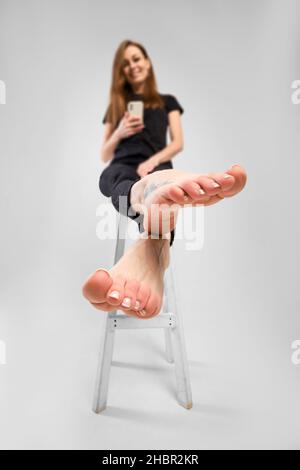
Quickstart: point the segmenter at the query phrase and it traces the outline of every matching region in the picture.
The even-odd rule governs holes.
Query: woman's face
[[[150,63],[148,59],[145,58],[141,50],[137,46],[131,45],[126,48],[124,55],[123,64],[123,71],[128,82],[132,86],[133,90],[140,89],[142,84],[144,83],[148,75],[150,67]]]

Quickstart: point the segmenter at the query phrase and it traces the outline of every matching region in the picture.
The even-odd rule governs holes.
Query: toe
[[[115,310],[115,306],[113,306],[106,302],[99,303],[95,303],[91,302],[91,306],[92,304],[96,309],[108,312]]]
[[[214,181],[220,185],[220,189],[223,191],[232,188],[235,182],[235,180],[234,176],[226,173],[210,173],[209,175],[213,180]]]
[[[181,186],[184,190],[187,195],[188,196],[189,196],[191,200],[197,200],[201,198],[205,193],[205,192],[198,183],[197,183],[193,181],[186,181],[181,184]]]
[[[234,196],[240,192],[244,187],[246,183],[247,179],[247,175],[245,170],[239,165],[235,165],[229,169],[226,173],[230,174],[234,179],[234,183],[229,188],[223,189],[217,194],[210,197],[209,201],[205,202],[205,205],[211,205],[216,203],[225,198]]]
[[[105,300],[110,304],[116,306],[116,305],[120,305],[123,300],[124,296],[125,279],[121,277],[117,276],[113,279],[113,281],[107,293],[106,298]]]
[[[244,187],[246,183],[247,179],[246,171],[239,165],[235,165],[229,169],[226,173],[234,180],[233,184],[229,186],[223,187],[222,188],[221,192],[219,193],[220,197],[230,197],[235,195],[241,191]]]
[[[84,284],[82,290],[83,296],[92,303],[98,303],[105,302],[106,295],[113,282],[111,277],[109,273],[105,270],[99,269],[88,278]]]
[[[213,195],[218,193],[221,189],[221,185],[212,178],[208,176],[200,175],[196,178],[196,181],[199,185],[201,189],[205,191],[206,195]]]
[[[180,187],[176,185],[174,185],[168,189],[168,198],[178,204],[183,204],[184,202],[185,191]]]
[[[151,293],[151,288],[146,285],[142,283],[141,283],[138,291],[136,297],[136,301],[138,302],[137,309],[137,310],[141,310],[145,308],[146,305]]]
[[[233,195],[241,191],[244,187],[246,183],[247,179],[247,174],[244,168],[240,165],[236,164],[231,167],[226,173],[229,174],[234,177],[235,181],[235,183],[232,187],[229,192],[230,193]]]
[[[150,318],[158,314],[160,310],[161,304],[161,300],[158,294],[152,292],[144,308],[146,314],[145,318]]]
[[[123,302],[122,300],[121,306],[122,308],[132,310],[134,307],[136,303],[136,299],[137,293],[139,289],[139,282],[135,280],[127,280],[125,284]]]

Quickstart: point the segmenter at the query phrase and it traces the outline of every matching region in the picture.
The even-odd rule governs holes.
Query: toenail
[[[212,183],[212,186],[216,188],[221,186],[217,183]]]
[[[125,307],[130,307],[131,303],[131,299],[129,297],[125,297],[121,305]]]
[[[202,189],[199,189],[199,193],[202,195],[206,194],[204,193],[206,192]]]
[[[223,177],[225,179],[233,177],[232,176],[228,174],[225,174]]]
[[[146,317],[146,312],[143,308],[143,310],[139,311],[140,315],[144,317],[145,315]]]
[[[119,299],[120,295],[121,294],[117,291],[112,291],[109,295],[109,297],[116,299]]]
[[[137,310],[139,310],[141,303],[140,305],[140,301],[137,300],[134,308]]]

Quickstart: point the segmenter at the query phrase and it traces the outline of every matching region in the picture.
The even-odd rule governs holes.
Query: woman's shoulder
[[[175,98],[176,100],[176,98],[174,94],[166,93],[159,93],[160,97],[165,100],[167,101],[173,98]]]
[[[159,93],[165,104],[165,107],[168,113],[174,110],[179,110],[181,114],[185,111],[184,110],[182,106],[180,104],[178,100],[174,94]]]

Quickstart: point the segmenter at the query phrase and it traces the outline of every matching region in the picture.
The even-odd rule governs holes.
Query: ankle
[[[151,241],[155,242],[153,244],[153,248],[155,251],[159,264],[163,271],[164,271],[168,268],[170,261],[170,243],[169,239],[161,238],[163,239],[155,239]]]
[[[131,188],[130,193],[130,202],[132,209],[138,211],[136,212],[141,212],[142,198],[143,193],[145,185],[145,183],[142,178],[134,183]]]
[[[147,235],[140,238],[137,242],[136,246],[139,246],[142,251],[143,249],[145,259],[148,259],[148,256],[152,257],[157,260],[160,267],[163,276],[165,270],[168,268],[170,260],[170,240],[165,238],[155,239],[151,238],[151,234],[147,234]],[[157,266],[157,264],[154,265]]]

